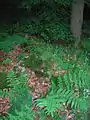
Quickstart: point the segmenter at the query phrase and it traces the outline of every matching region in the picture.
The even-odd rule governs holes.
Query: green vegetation
[[[0,72],[0,89],[8,88],[7,77],[7,73],[5,72]]]
[[[71,17],[71,10],[72,0],[51,0],[53,1],[48,0],[44,1],[36,0],[31,0],[27,1],[23,0],[22,2],[20,1],[14,3],[14,7],[16,7],[16,14],[19,13],[15,16],[15,21],[9,21],[9,23],[3,21],[0,27],[0,120],[88,120],[88,116],[90,116],[90,56],[90,38],[89,33],[90,29],[89,27],[89,23],[85,18],[84,21],[81,37],[79,31],[78,36],[74,34],[70,27],[70,23]],[[22,8],[21,12],[18,13],[19,8]],[[76,29],[77,24],[74,29],[78,31],[79,27]],[[4,97],[8,100],[5,102]],[[24,17],[22,15],[24,10]],[[8,1],[11,3],[12,5],[12,1]],[[20,18],[18,17],[20,13]],[[43,93],[43,88],[45,89]]]
[[[33,114],[31,110],[32,100],[32,99],[28,90],[28,86],[27,88],[26,85],[27,79],[25,74],[22,74],[17,77],[14,72],[10,72],[7,77],[7,81],[9,85],[7,86],[12,89],[8,92],[7,89],[4,91],[0,91],[0,95],[3,97],[4,97],[8,96],[10,99],[10,106],[11,106],[9,110],[8,116],[4,117],[6,116],[2,116],[0,119],[2,120],[6,119],[4,120],[12,120],[17,119],[15,120],[24,119],[29,119],[27,120],[31,119],[32,120],[33,118]]]
[[[13,36],[8,36],[2,40],[0,42],[0,50],[2,50],[6,52],[8,52],[12,49],[13,49],[14,46],[18,44],[18,45],[21,44],[28,42],[23,38],[21,36],[15,35],[11,35]]]

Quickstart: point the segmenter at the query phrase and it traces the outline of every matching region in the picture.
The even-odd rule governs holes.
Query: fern
[[[6,52],[8,52],[13,49],[14,45],[19,45],[25,43],[27,43],[27,41],[22,37],[15,34],[11,36],[7,36],[7,37],[3,39],[4,40],[0,42],[0,50],[2,50]]]
[[[32,98],[28,90],[27,83],[26,85],[27,81],[27,77],[26,75],[21,73],[20,75],[17,75],[12,71],[8,74],[7,79],[9,86],[8,86],[10,89],[9,93],[6,88],[6,91],[3,91],[3,94],[1,90],[0,92],[2,93],[0,95],[6,97],[7,95],[10,99],[10,104],[12,105],[9,110],[8,112],[8,116],[6,117],[2,116],[0,119],[3,120],[3,119],[8,120],[8,119],[11,120],[21,120],[19,119],[26,120],[31,120],[33,119],[32,104]]]
[[[82,105],[83,107],[83,102],[85,103],[86,107],[84,105],[83,109],[84,107],[87,108],[88,106],[88,104],[86,104],[88,99],[87,98],[85,95],[85,94],[84,90],[86,89],[90,89],[89,82],[89,78],[88,80],[87,73],[85,71],[78,69],[77,70],[73,72],[72,73],[70,69],[68,72],[68,74],[64,74],[64,75],[61,79],[59,75],[58,84],[59,87],[57,88],[61,88],[62,87],[62,91],[60,100],[61,98],[65,98],[65,101],[63,101],[67,103],[67,107],[70,103],[71,104],[71,108],[83,110],[81,107]],[[61,87],[61,83],[63,80],[63,87],[62,85]]]
[[[51,94],[53,95],[48,95],[50,96],[46,95],[48,96],[44,99],[40,99],[36,100],[36,102],[37,106],[42,107],[44,107],[44,110],[46,114],[51,114],[53,118],[54,114],[54,111],[55,113],[60,106],[61,108],[61,105],[59,103],[59,99],[57,95]]]
[[[46,114],[51,114],[52,118],[54,116],[57,111],[57,110],[64,111],[68,108],[69,105],[70,107],[70,108],[73,112],[73,109],[75,114],[77,111],[78,110],[82,113],[86,111],[87,111],[89,103],[88,102],[89,93],[84,90],[89,90],[90,92],[90,81],[87,74],[87,70],[83,69],[84,67],[85,66],[81,67],[80,65],[76,64],[75,67],[69,68],[67,72],[63,75],[61,75],[54,77],[51,78],[51,86],[52,84],[51,92],[45,97],[47,98],[41,98],[36,100],[36,105],[40,107],[44,107],[44,110]]]

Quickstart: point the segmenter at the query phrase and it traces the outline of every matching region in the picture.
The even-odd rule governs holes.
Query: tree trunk
[[[78,45],[80,41],[81,32],[82,28],[83,20],[83,16],[84,4],[84,0],[73,0],[72,6],[72,10],[71,23],[71,30],[72,34],[74,37],[76,41],[75,43],[75,47],[78,47]]]

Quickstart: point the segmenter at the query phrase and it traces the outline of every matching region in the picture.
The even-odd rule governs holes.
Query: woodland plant
[[[9,73],[5,72],[0,72],[0,89],[8,88],[7,81],[7,74]]]
[[[41,98],[36,100],[36,105],[41,108],[43,107],[44,111],[47,115],[52,115],[50,116],[55,117],[56,115],[56,113],[59,117],[63,115],[63,111],[65,115],[66,113],[66,118],[69,118],[76,117],[77,114],[81,113],[87,113],[89,102],[87,101],[89,101],[90,83],[89,77],[87,71],[87,62],[84,62],[83,66],[79,61],[80,59],[74,61],[76,62],[69,62],[74,60],[70,60],[70,58],[66,61],[68,62],[68,66],[67,68],[67,64],[63,62],[61,63],[65,66],[66,64],[66,70],[65,68],[57,71],[59,72],[55,74],[52,74],[50,78],[51,84],[52,87],[50,88],[48,93],[47,94],[45,98]],[[71,110],[71,114],[70,112]],[[82,115],[84,114],[80,114]],[[81,118],[79,119],[81,120]],[[83,120],[85,120],[84,118]]]
[[[10,107],[8,111],[8,115],[4,116],[1,116],[0,119],[2,120],[6,119],[4,120],[21,120],[19,119],[26,120],[33,120],[33,114],[31,109],[32,103],[32,99],[30,94],[28,90],[29,90],[27,86],[27,77],[26,75],[21,73],[18,77],[12,70],[8,75],[7,78],[8,83],[9,91],[7,89],[2,91],[0,91],[0,95],[1,97],[5,97],[5,98],[9,97],[10,101]]]
[[[66,25],[68,24],[63,23],[59,23],[54,21],[49,23],[48,21],[48,24],[46,24],[42,25],[42,31],[44,32],[41,32],[41,36],[48,41],[49,40],[52,42],[54,40],[67,40],[65,41],[69,40],[68,41],[72,40],[72,37],[68,26]],[[48,40],[47,39],[48,37]]]
[[[51,116],[56,120],[61,119],[65,119],[65,117],[71,117],[75,116],[80,113],[87,113],[88,103],[88,99],[90,87],[90,84],[89,79],[87,73],[87,62],[88,61],[84,60],[84,53],[80,54],[80,53],[76,56],[68,54],[69,51],[64,49],[63,47],[59,48],[57,47],[55,48],[51,45],[50,47],[48,44],[46,48],[45,45],[40,48],[40,46],[36,46],[31,52],[33,55],[33,53],[38,55],[44,64],[45,66],[44,71],[45,69],[47,70],[43,72],[46,72],[51,82],[51,85],[52,87],[48,89],[47,94],[45,98],[41,98],[36,100],[36,106],[43,108],[43,110],[41,109],[39,114],[42,119],[43,117],[43,119],[47,117],[47,115]],[[1,119],[20,120],[18,119],[26,120],[24,119],[31,120],[33,119],[33,114],[31,108],[32,105],[31,98],[30,94],[28,93],[27,81],[27,77],[25,74],[21,73],[20,75],[16,75],[14,72],[10,72],[7,78],[10,90],[9,93],[7,90],[2,92],[1,91],[1,96],[7,97],[8,95],[10,98],[10,104],[12,104],[12,105],[9,110],[8,115],[7,117],[1,117]],[[83,60],[84,61],[80,61],[82,58]],[[46,55],[47,53],[47,57]],[[3,96],[2,94],[3,92]],[[71,113],[70,111],[71,109]]]
[[[27,43],[26,39],[25,39],[22,37],[16,34],[11,35],[13,36],[8,36],[3,39],[3,41],[0,41],[0,50],[3,50],[4,52],[8,52],[13,49],[13,48],[15,45],[19,45],[25,43]]]
[[[40,98],[36,100],[36,106],[40,107],[39,115],[41,120],[46,120],[46,116],[48,120],[50,116],[54,118],[53,119],[57,120],[68,119],[77,117],[78,120],[80,119],[84,120],[87,118],[82,118],[83,114],[87,114],[88,104],[89,106],[88,100],[90,93],[90,79],[89,81],[90,76],[87,69],[88,67],[87,60],[83,60],[86,56],[86,55],[80,52],[75,53],[70,50],[72,49],[64,48],[61,46],[58,47],[50,45],[42,44],[37,44],[36,39],[31,38],[33,39],[27,43],[29,44],[28,48],[30,48],[29,52],[30,52],[29,58],[26,58],[22,55],[21,54],[20,60],[21,58],[24,62],[25,67],[31,67],[36,69],[41,65],[39,64],[43,64],[44,72],[49,78],[51,83],[51,87],[49,88],[45,97]],[[23,25],[22,26],[19,22],[14,25],[13,24],[13,29],[10,29],[10,34],[13,34],[13,32],[24,32],[23,34],[29,33],[30,36],[34,36],[37,37],[37,35],[41,38],[46,42],[51,42],[57,40],[64,40],[71,41],[72,37],[67,24],[69,22],[70,12],[70,8],[68,5],[72,4],[72,0],[57,0],[51,1],[45,0],[47,1],[42,2],[39,0],[32,0],[26,1],[23,0],[22,6],[32,11],[33,16],[29,16],[31,20],[32,21],[24,21],[27,23]],[[0,91],[1,98],[2,97],[7,97],[7,95],[10,99],[10,108],[8,112],[8,116],[4,116],[0,118],[2,120],[32,120],[33,118],[33,113],[31,109],[32,103],[32,99],[27,86],[27,78],[26,74],[22,73],[20,75],[13,72],[13,71],[8,74],[7,79],[9,91],[7,89],[3,91]],[[11,35],[7,37],[6,36],[8,35],[4,35],[3,40],[1,38],[0,43],[0,50],[2,50],[6,52],[8,52],[12,49],[14,45],[22,44],[28,42],[23,38],[15,34],[16,35]],[[88,45],[88,51],[89,49],[89,40],[88,42],[83,44],[86,49]],[[6,59],[2,64],[6,64],[10,62],[10,59]],[[2,78],[6,80],[6,76],[4,77],[2,77]],[[34,41],[33,44],[31,44],[31,41]],[[33,10],[37,10],[34,13]],[[65,7],[64,11],[62,8],[64,8]],[[67,7],[68,10],[66,10],[66,7]],[[38,60],[38,64],[36,63]],[[22,57],[23,56],[23,60]]]
[[[42,64],[43,62],[44,72],[49,77],[51,84],[51,88],[49,88],[45,97],[46,98],[40,98],[36,100],[36,106],[41,107],[40,113],[41,119],[42,117],[44,118],[48,116],[53,117],[55,120],[68,118],[71,117],[77,117],[77,114],[85,113],[86,114],[87,113],[88,103],[88,98],[90,90],[90,84],[88,75],[87,70],[88,66],[87,63],[87,59],[85,53],[77,52],[77,54],[76,55],[74,50],[69,50],[69,48],[66,48],[66,49],[61,46],[57,47],[45,43],[43,44],[33,44],[27,48],[30,48],[30,55],[29,57],[35,56],[34,58],[37,62],[37,60]],[[12,104],[12,105],[9,110],[8,115],[5,119],[15,120],[20,120],[18,119],[26,120],[24,119],[30,120],[28,119],[32,120],[33,118],[33,113],[31,109],[32,103],[31,95],[29,93],[27,85],[27,78],[26,74],[22,73],[20,75],[13,72],[10,72],[7,78],[10,90],[9,93],[7,90],[2,92],[1,91],[1,96],[9,96],[10,98],[10,104]],[[4,119],[2,116],[1,119]],[[34,61],[33,58],[32,61]],[[43,106],[43,111],[42,109]]]

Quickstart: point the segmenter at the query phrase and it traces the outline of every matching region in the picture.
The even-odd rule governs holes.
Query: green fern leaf
[[[45,107],[44,110],[46,114],[51,114],[53,118],[54,114],[54,113],[58,108],[59,110],[61,106],[60,101],[60,100],[57,95],[50,95],[45,98],[39,99],[36,100],[36,106],[41,107]]]
[[[73,98],[75,99],[74,102],[74,107],[76,111],[78,104],[78,100],[77,102],[78,97]]]
[[[71,108],[72,108],[76,109],[74,108],[75,106],[76,98],[79,98],[75,95],[77,94],[75,92],[72,96]]]
[[[63,79],[66,89],[68,87],[69,89],[69,83],[67,74],[64,74]]]
[[[80,107],[81,112],[86,111],[87,111],[88,105],[88,103],[86,99],[79,99],[78,103],[79,105],[79,109]]]
[[[71,103],[73,99],[73,95],[71,91],[69,94],[70,95],[71,94],[70,98],[68,95],[67,98],[66,105],[69,106],[67,105],[71,104]]]
[[[58,78],[58,84],[59,88],[63,88],[63,81],[60,75]]]
[[[77,72],[74,72],[73,75],[73,80],[75,84],[76,89],[79,89],[78,83]]]

